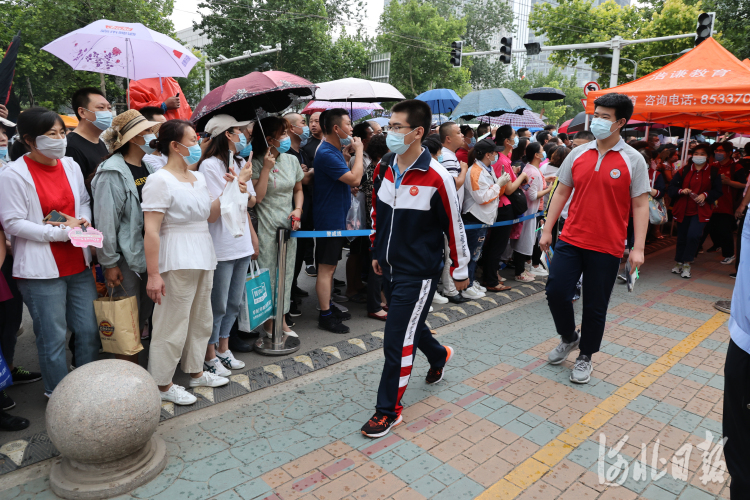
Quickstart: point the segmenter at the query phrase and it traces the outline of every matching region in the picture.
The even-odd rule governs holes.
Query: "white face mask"
[[[51,159],[62,159],[65,155],[67,144],[67,138],[55,139],[44,135],[36,137],[36,149],[43,155]]]

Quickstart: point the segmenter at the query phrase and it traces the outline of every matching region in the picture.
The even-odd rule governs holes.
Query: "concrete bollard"
[[[47,430],[51,440],[62,456],[52,467],[50,473],[50,485],[57,495],[66,499],[104,499],[124,494],[152,480],[164,469],[167,460],[166,445],[160,437],[154,435],[160,419],[161,402],[157,386],[148,372],[137,364],[121,360],[111,359],[89,363],[69,373],[55,389],[46,409]]]

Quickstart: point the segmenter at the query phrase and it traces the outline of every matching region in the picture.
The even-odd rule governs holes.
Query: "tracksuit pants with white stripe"
[[[427,280],[400,278],[392,278],[384,272],[383,279],[384,291],[389,307],[384,334],[384,352],[385,362],[378,391],[376,410],[391,417],[399,416],[403,408],[401,400],[410,378],[414,357],[416,353],[415,346],[424,353],[432,368],[442,368],[446,363],[447,350],[434,338],[425,322],[437,285],[439,275]]]

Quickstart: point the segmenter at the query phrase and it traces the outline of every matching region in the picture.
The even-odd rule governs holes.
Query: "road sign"
[[[584,108],[584,111],[587,106],[587,99],[582,99],[580,100]]]
[[[587,83],[584,86],[583,92],[585,96],[588,96],[589,92],[593,92],[601,90],[599,85],[596,81],[592,81]]]

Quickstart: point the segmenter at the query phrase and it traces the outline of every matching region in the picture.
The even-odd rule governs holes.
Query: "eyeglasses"
[[[390,129],[390,131],[397,133],[401,133],[401,130],[410,129],[414,129],[414,127],[408,126],[391,126]]]

